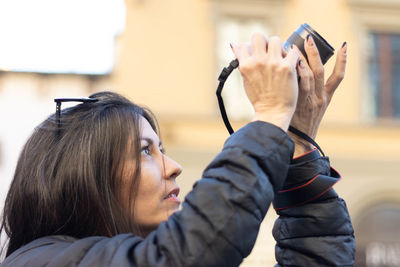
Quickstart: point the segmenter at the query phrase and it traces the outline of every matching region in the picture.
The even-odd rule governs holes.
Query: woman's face
[[[159,138],[150,125],[147,120],[141,117],[140,121],[141,125],[141,138],[140,142],[141,152],[141,171],[137,196],[135,200],[134,213],[134,221],[146,232],[152,231],[163,221],[167,220],[169,216],[178,210],[181,201],[178,197],[180,189],[176,183],[176,179],[180,174],[182,170],[181,166],[163,153],[162,145]]]

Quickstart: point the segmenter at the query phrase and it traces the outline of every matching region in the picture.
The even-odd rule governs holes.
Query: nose
[[[165,179],[175,179],[181,174],[182,170],[182,168],[177,162],[165,155],[164,156],[164,163],[165,175]]]

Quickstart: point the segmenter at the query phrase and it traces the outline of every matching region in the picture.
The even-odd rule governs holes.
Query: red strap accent
[[[318,175],[317,175],[306,183],[302,185],[292,188],[278,191],[278,193],[283,193],[291,191],[294,191],[302,188],[309,185],[310,184],[316,179],[320,176]]]
[[[319,198],[328,192],[337,182],[341,180],[341,178],[340,177],[337,181],[328,188],[319,194],[312,198],[300,203],[295,204],[291,206],[275,208],[276,211],[287,209],[303,205],[309,202],[311,202]]]
[[[331,167],[331,175],[329,176],[319,174],[305,183],[301,185],[291,188],[282,190],[277,193],[273,202],[275,210],[281,210],[302,205],[315,200],[324,195],[330,191],[331,197],[337,197],[337,194],[333,191],[329,190],[342,178],[336,170]]]

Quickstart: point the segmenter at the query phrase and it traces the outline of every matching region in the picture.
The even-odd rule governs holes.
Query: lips
[[[168,194],[164,199],[168,200],[172,200],[177,202],[181,202],[180,201],[178,197],[180,190],[178,187],[176,188],[175,188],[168,193]]]

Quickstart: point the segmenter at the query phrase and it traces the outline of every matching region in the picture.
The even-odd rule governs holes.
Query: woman
[[[221,153],[210,164],[183,203],[181,211],[177,211],[179,203],[179,189],[175,182],[182,168],[164,154],[155,121],[150,112],[114,93],[104,92],[89,96],[93,100],[62,111],[60,116],[52,115],[36,129],[22,151],[7,198],[4,213],[3,226],[10,238],[6,258],[1,266],[238,266],[250,252],[255,242],[259,227],[273,198],[283,186],[293,185],[293,181],[290,177],[292,156],[310,149],[302,140],[294,143],[286,133],[291,122],[297,127],[316,132],[326,106],[310,106],[319,116],[311,115],[298,102],[298,89],[297,74],[301,76],[299,101],[314,99],[314,91],[321,89],[313,75],[316,71],[318,51],[310,45],[307,51],[311,64],[299,63],[300,53],[293,48],[284,56],[279,38],[271,37],[268,41],[260,33],[252,36],[250,51],[246,45],[232,46],[239,63],[247,95],[255,110],[253,121],[228,138]],[[308,261],[311,265],[325,262],[313,246],[304,241],[304,256],[299,251],[292,260]],[[327,261],[334,261],[341,265],[351,262],[352,247],[341,244],[340,239],[330,245],[342,250],[341,259],[327,255]],[[344,67],[345,51],[341,50],[328,93],[332,93],[340,82]],[[331,210],[340,205],[332,194],[327,198],[313,199],[314,211],[323,213],[328,202]],[[327,221],[348,219],[347,209],[323,216]],[[282,245],[293,236],[281,240],[281,227],[275,231],[279,246],[291,252],[292,244]],[[316,157],[311,161],[296,163],[309,170],[316,167],[322,159]],[[330,236],[347,236],[351,243],[352,232],[339,232],[333,227],[325,232]],[[286,257],[281,253],[278,263],[285,265]],[[309,178],[305,176],[296,177],[301,183]],[[307,203],[298,203],[307,212]],[[303,225],[312,224],[305,219]],[[311,258],[314,251],[317,259]],[[315,77],[322,78],[320,72]],[[315,226],[318,231],[323,226]]]

